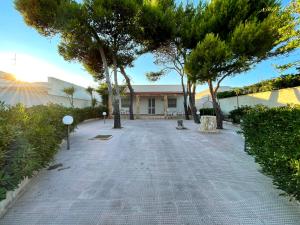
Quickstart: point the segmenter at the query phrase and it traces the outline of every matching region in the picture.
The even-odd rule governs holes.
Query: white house
[[[52,77],[48,77],[48,82],[34,82],[32,83],[16,81],[13,77],[13,75],[0,71],[0,101],[2,101],[9,105],[16,105],[17,103],[21,103],[28,107],[35,105],[43,105],[51,103],[59,104],[70,108],[70,103],[67,96],[63,91],[64,88],[71,87],[75,87],[74,100],[74,107],[82,108],[91,106],[91,99],[90,95],[86,92],[85,88],[74,84],[57,79]],[[94,93],[94,97],[101,103],[101,97],[96,93]]]
[[[157,116],[180,115],[184,115],[184,110],[183,101],[184,99],[181,85],[133,85],[134,92],[135,96],[133,104],[133,111],[137,118],[144,116]],[[121,104],[121,113],[126,114],[129,112],[129,90],[126,91],[127,97],[122,97]]]

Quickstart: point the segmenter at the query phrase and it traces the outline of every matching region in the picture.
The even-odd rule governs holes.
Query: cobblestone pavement
[[[272,185],[271,179],[260,173],[260,168],[254,161],[252,157],[243,152],[243,141],[241,137],[228,127],[219,134],[202,134],[197,131],[197,126],[191,121],[184,121],[189,130],[176,130],[176,121],[152,121],[139,120],[123,122],[124,129],[112,130],[112,121],[108,121],[104,126],[103,121],[86,122],[80,125],[78,130],[71,136],[71,151],[65,150],[65,145],[57,155],[55,163],[63,163],[63,170],[43,170],[29,185],[27,190],[1,220],[0,224],[27,225],[48,225],[52,224],[71,225],[113,225],[117,224],[130,225],[224,224],[228,225],[243,224],[300,224],[300,205],[283,196],[278,196],[281,192]],[[95,140],[89,140],[98,134],[112,134],[113,138],[107,141]]]

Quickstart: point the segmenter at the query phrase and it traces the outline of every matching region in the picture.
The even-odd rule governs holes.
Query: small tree
[[[94,108],[96,106],[97,102],[98,101],[94,98],[93,93],[95,91],[94,88],[93,88],[89,86],[89,87],[86,88],[86,92],[90,95],[91,101],[91,107]]]
[[[240,88],[234,88],[234,90],[233,90],[236,95],[237,101],[237,108],[241,107],[239,105],[239,96],[242,92]]]
[[[101,96],[102,100],[102,104],[108,108],[108,103],[109,105],[108,100],[109,102],[108,95],[108,91],[107,84],[105,83],[100,83],[100,85],[96,88],[96,92]]]
[[[184,101],[183,103],[184,107],[185,117],[188,121],[189,119],[188,107],[187,100],[188,95],[187,91],[187,87],[184,80],[186,76],[185,77],[184,64],[184,59],[182,56],[182,54],[176,46],[170,43],[166,46],[162,47],[155,51],[154,50],[155,61],[154,63],[159,66],[163,67],[161,71],[155,72],[150,72],[146,74],[146,77],[151,81],[156,81],[160,79],[161,77],[170,72],[173,71],[179,75],[182,88],[182,92],[184,97]]]
[[[67,87],[63,89],[63,92],[66,94],[72,108],[74,108],[74,97],[75,89],[72,85],[72,87]]]

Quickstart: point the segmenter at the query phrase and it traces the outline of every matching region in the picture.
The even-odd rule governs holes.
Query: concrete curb
[[[6,213],[9,208],[13,206],[13,205],[16,201],[26,190],[27,185],[37,176],[39,172],[35,171],[37,172],[33,172],[33,174],[31,178],[26,177],[21,181],[16,189],[12,191],[7,191],[6,193],[6,197],[4,200],[0,201],[0,218],[2,218]],[[60,142],[59,146],[60,151],[62,147],[66,142],[66,141],[64,138],[61,143]],[[45,168],[41,169],[42,170]]]
[[[19,197],[23,194],[26,189],[27,185],[31,182],[33,178],[37,176],[38,172],[34,172],[32,177],[30,178],[26,177],[21,181],[16,189],[12,191],[7,191],[6,193],[6,197],[4,200],[0,201],[0,218],[4,216],[9,208],[14,204]]]
[[[37,176],[39,172],[37,170],[35,173],[34,171],[31,178],[26,177],[19,183],[17,188],[15,190],[6,192],[6,197],[4,200],[0,201],[0,218],[1,218],[5,215],[7,211],[25,191],[28,184]],[[65,145],[66,141],[64,138],[59,145],[59,150],[61,150],[64,145]],[[92,121],[98,120],[96,119],[89,119],[91,120],[86,120],[82,123]],[[41,170],[45,169],[46,168],[42,168]]]

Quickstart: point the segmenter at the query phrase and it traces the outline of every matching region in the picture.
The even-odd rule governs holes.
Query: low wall
[[[239,106],[246,105],[250,106],[254,106],[260,104],[265,105],[269,107],[283,106],[289,104],[300,104],[300,86],[296,87],[283,89],[265,92],[256,93],[245,95],[239,96],[238,98],[236,97],[232,97],[220,99],[219,100],[221,107],[222,111],[226,114],[227,114],[232,110],[237,108],[239,102]]]
[[[45,91],[41,90],[35,90],[21,89],[16,91],[8,89],[4,91],[0,91],[0,101],[4,101],[6,104],[11,105],[16,105],[17,103],[21,103],[28,107],[35,105],[43,105],[51,103],[59,104],[64,106],[66,107],[70,107],[70,103],[67,97],[49,94]],[[83,99],[74,98],[74,107],[81,108],[87,107],[91,106],[91,101]]]

